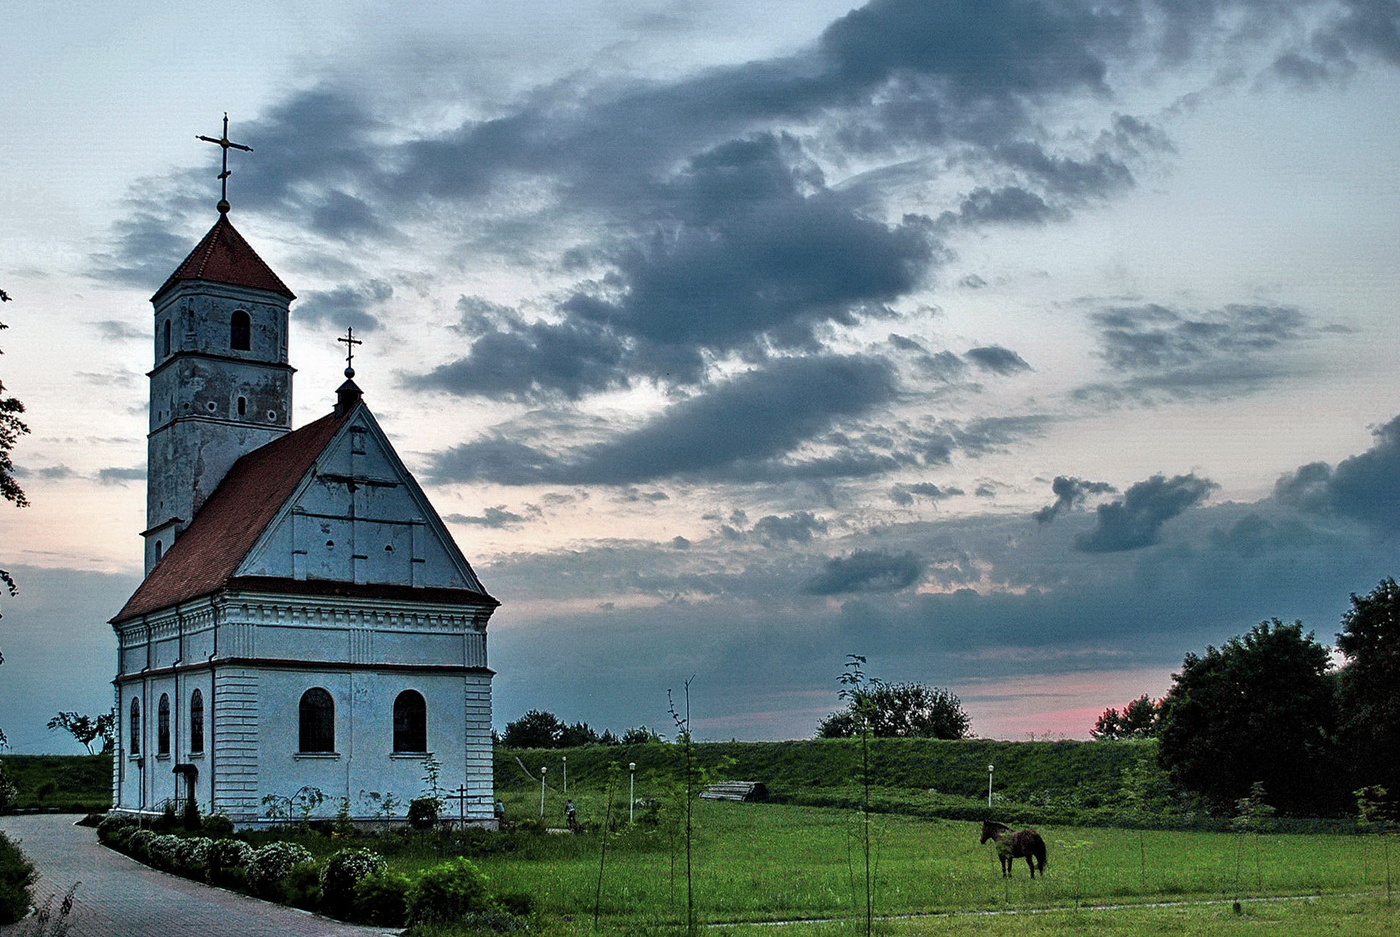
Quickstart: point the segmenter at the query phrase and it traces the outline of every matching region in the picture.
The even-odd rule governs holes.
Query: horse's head
[[[995,838],[1000,825],[988,820],[983,823],[979,844],[984,844],[990,839]]]

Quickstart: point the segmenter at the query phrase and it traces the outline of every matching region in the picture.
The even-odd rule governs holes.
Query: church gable
[[[355,407],[237,569],[234,575],[299,580],[325,580],[362,584],[455,589],[484,593],[482,586],[428,500],[398,456],[368,408],[361,403]]]

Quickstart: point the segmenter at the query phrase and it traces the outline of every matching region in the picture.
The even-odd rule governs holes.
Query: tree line
[[[1400,791],[1400,586],[1389,577],[1366,595],[1353,594],[1335,645],[1343,660],[1334,667],[1332,652],[1298,621],[1288,624],[1273,618],[1203,654],[1188,653],[1166,696],[1156,702],[1143,695],[1120,709],[1106,709],[1090,734],[1097,739],[1157,738],[1158,762],[1176,787],[1212,810],[1229,810],[1246,798],[1262,796],[1282,813],[1296,815],[1349,813],[1359,798],[1394,808]]]

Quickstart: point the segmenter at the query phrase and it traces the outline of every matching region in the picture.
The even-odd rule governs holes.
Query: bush
[[[216,838],[228,837],[235,831],[234,822],[224,814],[212,814],[203,818],[200,825],[203,833],[208,836]]]
[[[305,847],[295,843],[278,841],[267,844],[256,850],[247,866],[247,878],[249,886],[254,893],[270,900],[281,901],[285,896],[284,883],[294,866],[313,861],[313,857]]]
[[[206,871],[207,879],[211,884],[235,887],[242,885],[246,880],[246,872],[254,854],[253,848],[243,841],[229,838],[216,840],[210,845],[206,859]]]
[[[150,829],[138,828],[128,837],[126,850],[127,854],[141,862],[146,862],[149,858],[148,848],[151,841],[158,835]]]
[[[124,843],[139,826],[133,818],[112,814],[108,814],[96,825],[96,832],[100,842],[107,845],[112,845],[119,836]]]
[[[170,834],[157,834],[150,838],[145,847],[146,861],[155,868],[168,871],[177,870],[179,853],[183,846],[184,841],[181,837]]]
[[[447,922],[460,920],[468,913],[489,910],[486,876],[469,860],[459,857],[424,871],[408,893],[408,919],[411,924],[426,922]]]
[[[193,879],[204,881],[207,869],[209,849],[214,840],[206,837],[191,837],[183,840],[177,852],[176,861],[176,869],[180,874]]]
[[[355,887],[354,920],[368,924],[396,928],[404,927],[407,920],[407,897],[412,883],[407,876],[385,870],[362,878]]]
[[[164,833],[176,828],[179,822],[173,801],[166,800],[161,816],[153,822],[152,828],[158,832]]]
[[[316,911],[321,906],[321,891],[319,882],[321,866],[313,861],[306,861],[298,864],[289,871],[283,886],[284,901],[293,906],[308,911]]]
[[[34,868],[22,852],[4,833],[0,831],[0,925],[12,924],[28,912],[31,902],[31,890],[35,877]]]
[[[364,877],[386,871],[387,863],[382,856],[370,850],[357,848],[341,849],[331,856],[320,874],[321,899],[324,910],[329,914],[344,919],[353,916],[355,908],[355,888]]]
[[[520,892],[499,893],[493,898],[492,903],[497,909],[507,914],[519,917],[530,917],[534,912],[534,899],[531,894]]]
[[[420,797],[412,800],[409,805],[407,820],[410,827],[416,830],[425,830],[430,829],[437,823],[441,805],[437,798],[427,797]]]

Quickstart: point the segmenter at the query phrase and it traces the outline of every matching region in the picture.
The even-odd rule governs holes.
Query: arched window
[[[393,705],[393,752],[427,752],[426,725],[426,704],[422,695],[414,690],[405,690],[398,695]]]
[[[163,555],[163,545],[162,541],[158,539],[155,545],[155,558],[159,561]]]
[[[230,347],[234,350],[251,350],[251,324],[249,314],[239,309],[232,314],[230,326]]]
[[[168,694],[161,694],[158,706],[158,755],[170,755],[170,706]]]
[[[247,407],[247,402],[245,396],[238,396],[236,403],[236,409],[237,415],[241,417],[246,415]]]
[[[162,357],[171,355],[171,323],[168,319],[164,321],[162,328]]]
[[[306,753],[330,753],[335,751],[335,705],[331,694],[323,688],[313,687],[302,695],[299,707],[299,751]]]
[[[204,704],[201,689],[194,689],[191,695],[189,708],[190,718],[190,753],[202,753],[204,749]]]
[[[141,751],[141,728],[140,705],[138,698],[133,697],[130,704],[129,711],[130,734],[129,755],[139,755]]]

